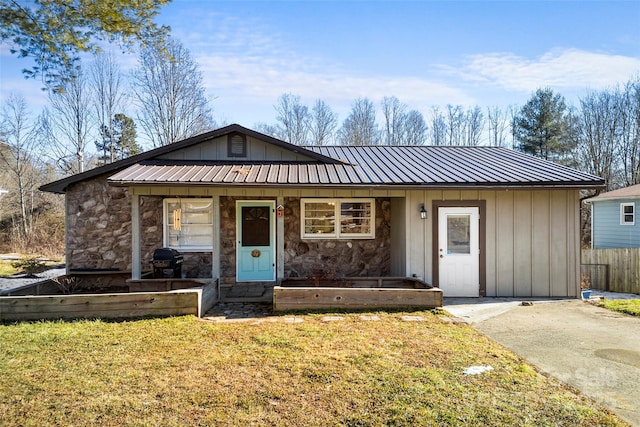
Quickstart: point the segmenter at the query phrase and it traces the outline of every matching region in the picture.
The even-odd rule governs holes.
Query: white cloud
[[[468,62],[459,70],[454,70],[448,67],[443,67],[454,72],[466,80],[487,83],[509,90],[524,91],[531,92],[538,88],[547,86],[559,89],[604,89],[625,82],[640,71],[640,58],[586,51],[577,49],[554,49],[535,59],[529,59],[510,53],[493,53],[473,55],[468,58]]]

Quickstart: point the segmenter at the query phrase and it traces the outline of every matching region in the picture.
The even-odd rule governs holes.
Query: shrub
[[[35,257],[25,257],[20,260],[12,262],[13,267],[30,276],[33,276],[48,269],[44,262]]]

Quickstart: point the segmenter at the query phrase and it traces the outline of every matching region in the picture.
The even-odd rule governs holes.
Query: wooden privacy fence
[[[583,281],[588,281],[591,288],[609,291],[640,294],[640,248],[621,248],[617,249],[583,249],[581,256],[581,275]]]

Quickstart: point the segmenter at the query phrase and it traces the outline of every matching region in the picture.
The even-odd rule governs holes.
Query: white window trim
[[[300,201],[300,215],[301,239],[340,239],[344,240],[361,239],[375,239],[375,212],[376,208],[375,199],[371,198],[302,198]],[[340,225],[341,223],[341,203],[371,203],[371,215],[370,220],[371,224],[370,233],[363,234],[361,233],[342,233]],[[334,233],[318,234],[314,233],[310,234],[305,234],[305,217],[306,219],[305,206],[306,203],[334,203],[334,212],[335,224]]]
[[[620,203],[620,224],[623,225],[635,225],[635,203],[633,202],[628,202],[626,203]],[[630,206],[634,209],[632,214],[625,214],[624,209],[624,208]],[[633,216],[633,220],[631,222],[625,221],[625,215],[631,215]]]
[[[207,198],[201,198],[191,197],[189,198],[165,198],[163,201],[163,224],[162,228],[163,232],[163,243],[164,247],[168,247],[183,252],[209,252],[213,251],[213,202],[211,207],[212,211],[212,223],[210,224],[210,230],[211,236],[210,243],[206,246],[180,246],[170,245],[168,242],[168,235],[167,231],[169,214],[168,211],[168,204],[173,203],[191,201],[212,201]],[[201,225],[207,225],[206,223]]]

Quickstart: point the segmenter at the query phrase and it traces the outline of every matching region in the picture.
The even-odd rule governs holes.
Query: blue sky
[[[275,123],[274,105],[284,92],[299,95],[303,103],[311,106],[316,99],[323,99],[337,112],[341,124],[356,97],[368,97],[378,106],[383,96],[393,96],[428,116],[432,106],[458,105],[488,107],[524,104],[538,87],[551,87],[573,104],[589,90],[602,89],[623,83],[640,74],[640,1],[322,1],[217,1],[176,0],[162,9],[158,22],[172,26],[172,34],[188,48],[200,66],[217,121],[251,126],[258,122]],[[4,101],[10,91],[21,92],[35,109],[45,104],[46,99],[37,80],[24,80],[18,71],[29,63],[10,57],[4,44],[0,50],[0,100]],[[135,56],[122,56],[122,70],[130,70],[136,63]]]

